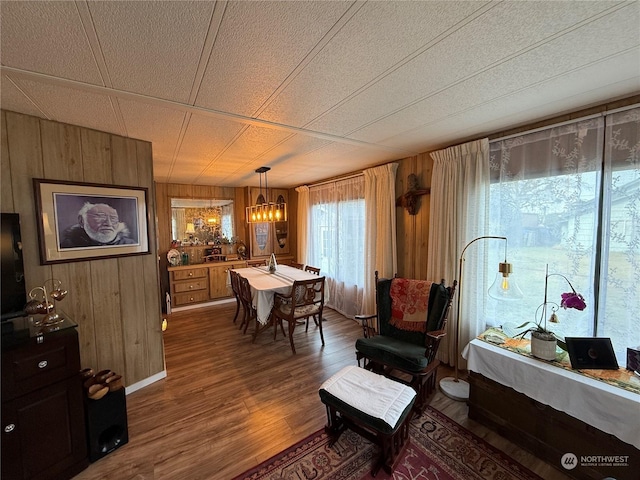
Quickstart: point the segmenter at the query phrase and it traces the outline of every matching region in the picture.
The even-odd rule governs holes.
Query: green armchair
[[[428,397],[435,388],[437,369],[440,362],[435,358],[440,341],[446,335],[445,331],[448,315],[457,284],[456,280],[450,287],[446,287],[443,280],[439,283],[394,277],[393,279],[379,279],[377,270],[375,273],[377,314],[373,315],[359,315],[355,318],[362,322],[364,337],[356,340],[356,353],[358,366],[362,360],[364,368],[410,385],[417,393],[415,408],[420,413],[424,410]]]

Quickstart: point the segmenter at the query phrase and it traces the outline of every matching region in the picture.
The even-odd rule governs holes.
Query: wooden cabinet
[[[172,306],[177,307],[201,302],[209,300],[209,269],[205,267],[197,267],[193,267],[181,268],[170,271]]]
[[[223,265],[209,267],[209,290],[210,298],[213,299],[228,297],[233,295],[230,284],[229,269],[243,268],[246,267],[246,262],[242,261],[234,263],[226,263]]]
[[[229,269],[247,267],[246,260],[229,260],[231,261],[205,263],[197,265],[172,267],[169,268],[172,307],[186,306],[232,296],[228,273]]]
[[[61,325],[58,331],[39,334],[28,328],[3,336],[2,349],[2,463],[1,468],[3,480],[25,479],[68,479],[83,470],[88,464],[82,384],[79,376],[80,362],[77,332],[74,325]]]
[[[288,221],[269,223],[255,223],[249,224],[249,232],[251,255],[252,258],[269,256],[272,252],[277,255],[290,254],[289,229],[289,222]],[[265,201],[279,203],[288,203],[288,191],[285,189],[269,189],[267,193],[269,198]],[[248,205],[258,205],[261,194],[264,198],[264,192],[258,188],[250,187],[248,189],[249,200]]]
[[[530,398],[525,395],[474,372],[470,372],[469,418],[488,426],[507,438],[574,478],[600,480],[605,477],[612,477],[621,480],[637,480],[637,473],[640,469],[640,454],[634,447],[565,413]],[[580,460],[584,455],[619,456],[626,456],[630,465],[625,467],[590,465],[583,465]],[[575,469],[561,469],[561,457],[568,452],[577,455],[578,460]]]

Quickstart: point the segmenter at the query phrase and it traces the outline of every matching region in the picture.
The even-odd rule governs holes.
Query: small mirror
[[[234,231],[234,210],[233,199],[189,199],[171,198],[172,218],[172,239],[187,245],[217,245],[233,243]]]

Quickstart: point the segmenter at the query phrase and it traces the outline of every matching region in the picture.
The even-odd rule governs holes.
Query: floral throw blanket
[[[635,393],[640,394],[640,377],[636,376],[632,371],[621,368],[617,370],[593,369],[573,369],[567,352],[557,349],[556,361],[552,361],[538,360],[558,367],[563,368],[626,390]],[[532,357],[530,349],[530,340],[521,338],[513,338],[508,336],[499,328],[491,327],[477,337],[478,339],[513,352],[527,356]]]
[[[426,331],[429,295],[432,283],[429,281],[399,278],[395,278],[391,280],[390,294],[392,307],[390,324],[399,329],[407,331],[419,332],[424,333]]]

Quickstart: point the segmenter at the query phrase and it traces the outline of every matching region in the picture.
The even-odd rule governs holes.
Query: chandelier
[[[270,202],[266,200],[268,196],[267,173],[271,167],[260,167],[254,171],[260,175],[260,193],[257,199],[256,205],[246,207],[246,215],[248,223],[269,223],[287,221],[287,215],[286,202],[282,201],[274,202]],[[265,194],[262,193],[262,178],[263,174],[265,179]],[[277,199],[280,200],[282,196]]]

